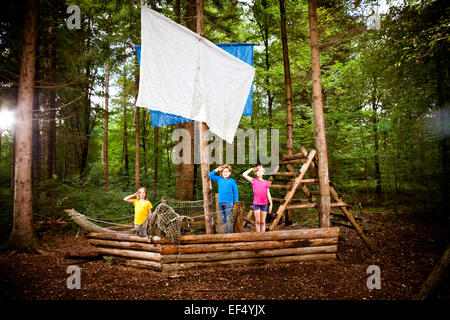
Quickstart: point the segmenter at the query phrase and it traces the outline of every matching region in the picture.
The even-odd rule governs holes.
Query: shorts
[[[268,208],[268,204],[259,205],[257,204],[253,204],[253,207],[254,211],[260,210],[264,212],[267,212]]]

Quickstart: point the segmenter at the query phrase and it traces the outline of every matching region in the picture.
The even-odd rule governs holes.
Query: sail
[[[135,105],[157,111],[183,117],[187,119],[205,122],[212,133],[232,144],[232,142],[251,89],[255,72],[254,68],[220,48],[215,44],[160,14],[142,5],[141,10],[141,62],[138,100]]]
[[[245,62],[251,66],[253,66],[253,51],[254,43],[216,43],[216,45],[234,56]],[[192,120],[179,116],[150,109],[151,121],[152,127],[155,127],[173,124],[188,122],[192,121]],[[242,115],[245,116],[252,116],[253,106],[253,86],[252,84]],[[141,51],[141,45],[135,45],[134,47],[136,51],[138,62],[140,65]]]

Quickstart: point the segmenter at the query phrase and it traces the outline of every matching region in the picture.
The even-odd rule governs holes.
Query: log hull
[[[200,253],[190,254],[182,254],[166,255],[162,256],[161,261],[163,263],[186,262],[204,262],[217,261],[241,259],[249,259],[267,257],[274,257],[296,255],[316,254],[323,253],[335,253],[337,250],[337,246],[310,247],[278,249],[255,250],[251,251],[217,252]]]
[[[339,231],[338,227],[331,228],[301,229],[293,230],[271,231],[263,233],[250,232],[222,234],[183,235],[177,244],[164,237],[147,238],[133,235],[105,233],[92,233],[88,235],[89,241],[96,249],[99,254],[115,256],[121,263],[127,266],[146,268],[159,271],[174,271],[200,267],[223,266],[292,262],[336,259]]]
[[[305,255],[295,256],[273,257],[268,258],[246,259],[238,259],[208,262],[177,263],[163,264],[161,270],[166,272],[171,271],[176,271],[202,267],[213,267],[224,266],[245,265],[256,264],[279,263],[306,262],[306,261],[335,260],[337,255],[334,253],[330,253],[328,254],[319,254]]]

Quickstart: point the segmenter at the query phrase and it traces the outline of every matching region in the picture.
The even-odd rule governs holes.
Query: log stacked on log
[[[300,147],[299,153],[286,155],[280,155],[281,160],[269,179],[269,183],[270,187],[273,191],[272,198],[276,205],[275,217],[270,224],[269,229],[273,232],[284,215],[285,225],[290,225],[292,221],[293,210],[313,208],[319,209],[321,190],[315,190],[320,183],[317,164],[318,158],[316,150],[312,149],[309,153],[304,147]],[[371,241],[364,233],[349,210],[348,206],[334,188],[334,184],[329,181],[330,203],[330,208],[339,208],[346,220],[350,221],[349,225],[338,222],[331,221],[328,213],[323,217],[321,225],[325,227],[329,226],[330,222],[347,227],[351,226],[359,235],[369,249],[373,250],[374,246]],[[254,211],[250,210],[247,216],[244,220],[243,225],[249,224]],[[300,191],[307,198],[296,198],[297,191]],[[284,193],[284,198],[278,196]],[[302,166],[298,170],[298,163]],[[283,167],[288,171],[281,171]],[[318,198],[313,196],[319,196]]]
[[[153,269],[159,271],[170,271],[183,270],[198,267],[208,267],[227,265],[255,264],[323,260],[335,260],[339,233],[339,228],[306,229],[273,231],[262,233],[251,232],[223,234],[183,235],[179,243],[174,243],[164,237],[154,237],[150,238],[124,234],[106,233],[90,233],[88,237],[90,242],[100,254],[113,256],[126,265]]]

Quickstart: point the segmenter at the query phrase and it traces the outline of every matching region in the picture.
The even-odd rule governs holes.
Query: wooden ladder
[[[282,202],[278,208],[274,219],[269,227],[270,232],[274,230],[286,210],[294,209],[319,208],[319,203],[314,196],[319,194],[319,192],[311,191],[307,185],[312,184],[319,184],[318,178],[304,178],[306,173],[309,171],[317,177],[317,152],[313,149],[308,153],[304,147],[300,147],[300,153],[288,156],[282,156],[279,164],[270,178],[269,181],[271,188],[276,189],[286,190],[286,194],[284,198],[272,198],[272,200]],[[332,202],[330,205],[331,208],[338,207],[362,239],[365,244],[370,250],[374,249],[373,243],[365,234],[353,216],[347,208],[347,204],[341,199],[330,182],[330,194]],[[308,199],[294,199],[294,195],[299,187]],[[274,184],[279,176],[283,179],[284,184]],[[296,171],[293,165],[302,164],[300,170]],[[280,172],[281,166],[285,166],[288,172]],[[247,217],[251,217],[252,210]],[[286,183],[286,177],[289,181]]]

